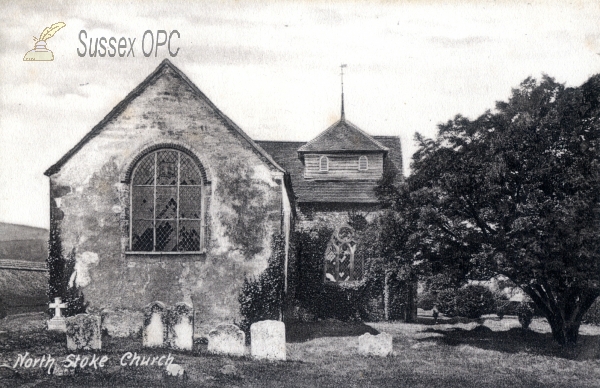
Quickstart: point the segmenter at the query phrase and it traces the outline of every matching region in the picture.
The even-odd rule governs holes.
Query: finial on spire
[[[340,66],[341,70],[341,120],[344,121],[345,121],[344,98],[343,79],[343,74],[344,76],[343,69],[348,66],[345,64],[343,64]]]

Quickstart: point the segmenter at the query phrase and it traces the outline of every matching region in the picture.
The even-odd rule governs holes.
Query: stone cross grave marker
[[[241,356],[245,355],[246,351],[245,342],[245,334],[236,326],[232,324],[221,324],[209,332],[208,337],[208,352],[217,354],[221,354]]]
[[[162,302],[156,301],[151,303],[144,308],[143,340],[143,347],[160,347],[164,346],[166,329],[166,313],[167,311],[165,306]]]
[[[285,326],[282,321],[267,320],[253,323],[250,328],[251,346],[251,356],[256,359],[279,360],[286,361],[286,349]]]
[[[61,309],[67,308],[67,304],[62,302],[60,297],[56,297],[53,303],[49,303],[49,308],[55,310],[54,317],[48,321],[48,330],[53,331],[66,332],[66,322],[64,318],[61,313]]]
[[[66,319],[67,331],[67,348],[70,350],[101,350],[101,319],[100,315],[82,314],[77,315]]]
[[[169,316],[168,335],[167,335],[169,346],[174,349],[187,350],[192,350],[193,346],[194,320],[193,307],[186,303],[177,303],[177,304],[169,309]]]

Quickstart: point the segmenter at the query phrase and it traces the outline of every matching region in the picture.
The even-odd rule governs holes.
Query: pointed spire
[[[345,121],[344,98],[343,79],[343,69],[348,65],[344,64],[343,64],[340,66],[341,70],[341,121]]]

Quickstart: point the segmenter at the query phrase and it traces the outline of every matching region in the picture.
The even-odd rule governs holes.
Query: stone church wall
[[[362,214],[369,223],[380,214],[379,204],[326,204],[313,203],[311,204],[299,204],[297,214],[295,225],[297,230],[308,230],[326,227],[330,228],[334,230],[340,226],[348,223],[350,213]]]
[[[391,279],[386,290],[382,288],[380,293],[374,295],[369,299],[356,299],[351,296],[355,287],[349,287],[331,282],[325,282],[325,291],[334,296],[327,296],[324,300],[331,300],[329,307],[326,302],[322,303],[328,312],[334,311],[340,299],[346,301],[355,300],[354,304],[347,307],[351,310],[359,310],[368,311],[368,321],[399,320],[410,322],[416,321],[417,310],[416,305],[416,282],[398,282]],[[363,216],[368,223],[372,222],[383,213],[378,204],[324,204],[315,203],[307,204],[299,204],[295,222],[297,231],[316,231],[324,228],[334,231],[341,226],[350,224],[350,214],[358,214]],[[298,319],[298,307],[294,306],[287,311],[287,318],[291,321]],[[357,243],[362,245],[360,231]],[[316,314],[311,314],[312,320],[317,318]],[[360,307],[355,303],[363,303],[366,305]]]
[[[165,66],[160,76],[88,141],[56,172],[50,176],[52,217],[58,221],[65,256],[72,252],[76,260],[74,283],[80,286],[89,305],[88,311],[139,311],[150,302],[158,300],[170,305],[180,302],[191,303],[195,310],[195,332],[204,336],[219,323],[239,320],[238,293],[245,277],[257,275],[266,268],[272,236],[281,232],[283,174],[266,161],[242,136],[231,128],[204,99],[200,98],[175,71]],[[160,144],[181,146],[200,160],[210,183],[204,192],[210,196],[206,209],[208,233],[206,254],[129,253],[130,184],[123,181],[135,158],[146,149]]]

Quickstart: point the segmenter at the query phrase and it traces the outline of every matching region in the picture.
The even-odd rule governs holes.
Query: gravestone
[[[66,318],[67,349],[72,350],[101,350],[101,319],[99,315],[83,314],[79,314],[75,316]]]
[[[167,311],[165,306],[162,302],[156,301],[147,305],[144,309],[144,317],[143,330],[142,334],[144,347],[164,347],[166,330],[166,322],[167,318],[166,315]]]
[[[393,348],[392,340],[393,340],[391,335],[386,333],[381,333],[377,335],[372,335],[369,333],[365,333],[359,337],[359,341],[358,352],[364,355],[370,355],[374,356],[385,357],[392,354]]]
[[[66,332],[66,322],[64,317],[62,317],[61,309],[67,308],[67,303],[62,303],[61,298],[57,297],[54,301],[54,303],[50,303],[49,306],[50,309],[54,309],[55,311],[54,317],[47,322],[49,331],[53,331]]]
[[[171,348],[183,350],[192,350],[193,344],[193,334],[194,330],[193,325],[193,307],[186,303],[177,303],[176,305],[169,309],[168,316],[168,343]]]
[[[286,360],[285,324],[283,322],[271,320],[267,320],[253,323],[250,328],[251,336],[251,356],[256,359],[279,360]]]
[[[221,324],[209,332],[208,337],[208,350],[210,353],[242,356],[246,354],[245,340],[245,334],[236,326],[232,324]]]

